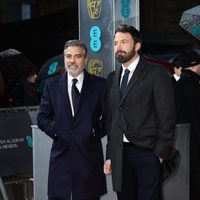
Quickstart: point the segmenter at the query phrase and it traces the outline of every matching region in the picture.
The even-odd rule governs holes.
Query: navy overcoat
[[[48,186],[48,196],[52,198],[57,198],[65,200],[70,200],[70,195],[77,198],[94,198],[102,195],[107,192],[105,175],[103,173],[103,161],[104,163],[101,139],[105,134],[104,128],[105,110],[105,79],[91,75],[85,70],[84,73],[84,79],[79,104],[77,111],[73,118],[70,103],[67,88],[67,75],[65,74],[51,78],[46,81],[41,101],[37,118],[38,123],[38,127],[54,140],[53,141],[50,156]]]

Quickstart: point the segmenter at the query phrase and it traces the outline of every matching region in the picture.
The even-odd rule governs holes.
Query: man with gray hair
[[[105,134],[104,128],[105,116],[105,97],[106,85],[104,79],[90,74],[83,68],[87,62],[87,49],[84,43],[79,40],[71,40],[65,43],[64,50],[64,60],[66,71],[64,74],[53,77],[46,80],[44,89],[41,100],[38,116],[38,127],[53,139],[50,157],[48,185],[48,192],[49,200],[99,200],[101,195],[107,193],[105,176],[103,173],[103,155],[101,139]]]

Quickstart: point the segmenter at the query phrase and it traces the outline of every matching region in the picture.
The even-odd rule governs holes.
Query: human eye
[[[81,58],[84,57],[80,54],[77,54],[76,56],[77,58]]]
[[[122,44],[127,44],[127,40],[122,40]]]
[[[65,55],[66,58],[70,58],[72,56],[69,54],[65,54]]]

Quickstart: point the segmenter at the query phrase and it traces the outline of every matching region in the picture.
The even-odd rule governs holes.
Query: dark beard
[[[120,51],[115,54],[115,56],[116,60],[120,63],[125,63],[129,61],[130,59],[131,61],[131,57],[132,59],[135,55],[135,53],[134,48],[133,50],[127,53],[123,51]],[[120,53],[122,53],[120,52],[126,53],[122,55],[123,54],[118,54]]]

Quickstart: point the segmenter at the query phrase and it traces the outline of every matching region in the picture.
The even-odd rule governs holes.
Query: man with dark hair
[[[182,57],[181,55],[177,55],[173,60],[172,62],[173,72],[174,72],[171,77],[173,85],[176,86],[177,81],[180,79],[182,68]]]
[[[181,124],[188,123],[190,124],[190,200],[200,200],[200,192],[199,188],[200,182],[200,159],[199,161],[200,155],[200,55],[188,53],[181,54],[183,58],[183,63],[184,69],[181,74],[181,77],[178,82],[176,87],[175,92],[177,111],[177,123]]]
[[[69,40],[64,47],[64,60],[66,71],[65,73],[46,80],[44,89],[41,100],[38,117],[38,127],[54,140],[51,151],[50,160],[48,186],[48,192],[49,200],[80,200],[99,200],[101,195],[106,194],[106,181],[103,172],[103,155],[101,139],[105,134],[104,128],[105,116],[105,99],[106,83],[103,78],[91,75],[83,68],[87,61],[87,49],[84,43],[78,40]]]
[[[180,54],[179,54],[173,58],[172,65],[174,73],[171,77],[173,85],[174,85],[174,89],[175,88],[178,80],[180,79],[182,71],[183,71],[185,67],[188,67],[185,65],[187,61],[186,60],[189,54],[190,55],[199,55],[194,51],[188,51]]]
[[[104,172],[107,174],[112,172],[113,188],[117,192],[118,200],[162,200],[162,163],[169,158],[173,151],[175,124],[175,106],[173,89],[169,74],[165,68],[159,65],[145,61],[140,55],[142,41],[140,32],[132,26],[122,24],[116,30],[114,38],[114,50],[117,61],[122,64],[121,68],[117,69],[109,75],[108,80],[108,139],[106,160],[104,166]]]

